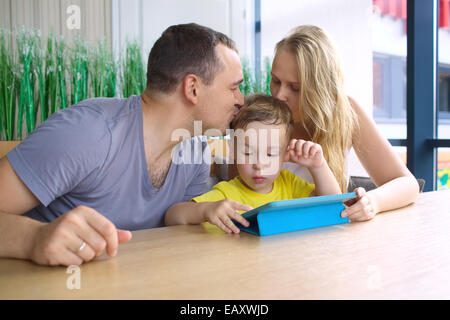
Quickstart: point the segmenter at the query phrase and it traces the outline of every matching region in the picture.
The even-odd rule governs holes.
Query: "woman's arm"
[[[398,156],[388,141],[381,134],[373,120],[353,99],[349,98],[351,104],[358,117],[359,125],[359,132],[353,138],[353,147],[360,161],[378,188],[367,192],[360,196],[360,200],[345,211],[353,221],[360,221],[372,218],[376,213],[402,207],[414,202],[419,192],[419,186],[415,178]]]

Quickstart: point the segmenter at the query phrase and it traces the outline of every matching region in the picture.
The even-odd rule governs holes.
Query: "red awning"
[[[383,15],[387,15],[391,16],[395,18],[402,19],[406,20],[407,13],[407,0],[372,0],[374,11],[378,11]],[[439,28],[450,28],[449,14],[450,16],[450,0],[439,0]],[[406,22],[405,20],[405,26]]]
[[[439,27],[448,28],[449,26],[449,4],[450,0],[440,0],[439,5]]]
[[[407,0],[372,0],[373,10],[379,12],[383,15],[388,15],[395,18],[404,20],[405,28],[406,33],[406,4]],[[450,23],[449,19],[450,13],[450,0],[439,0],[439,28],[450,28]]]
[[[407,15],[407,0],[401,0],[400,7],[400,14],[399,18],[404,19],[406,19]]]

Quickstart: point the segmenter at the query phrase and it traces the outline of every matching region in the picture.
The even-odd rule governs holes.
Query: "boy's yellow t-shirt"
[[[250,206],[256,208],[272,201],[287,200],[308,197],[315,188],[315,185],[308,182],[293,174],[288,170],[283,169],[275,181],[272,191],[266,194],[258,193],[244,186],[237,177],[229,181],[223,181],[213,186],[212,190],[204,194],[192,199],[192,201],[199,202],[213,202],[225,199],[231,199]],[[216,231],[223,232],[221,229],[207,222],[202,225],[209,231]],[[244,213],[243,210],[240,214]]]

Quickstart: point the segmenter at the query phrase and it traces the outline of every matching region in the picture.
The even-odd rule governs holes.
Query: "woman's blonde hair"
[[[298,68],[299,90],[299,106],[300,113],[305,115],[305,120],[302,124],[312,141],[321,145],[326,159],[331,170],[335,176],[343,192],[347,191],[347,178],[345,172],[345,160],[348,150],[351,146],[358,123],[356,115],[345,92],[343,75],[338,55],[331,40],[325,32],[317,26],[305,25],[294,28],[284,39],[276,44],[275,53],[280,49],[289,50],[296,55]]]

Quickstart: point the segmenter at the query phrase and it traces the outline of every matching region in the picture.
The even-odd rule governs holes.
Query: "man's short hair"
[[[161,36],[155,43],[151,50],[148,60],[147,77],[147,90],[168,93],[173,91],[184,77],[189,74],[194,74],[201,78],[204,83],[208,85],[212,83],[216,74],[223,66],[216,54],[216,46],[221,43],[237,52],[235,44],[231,39],[224,34],[194,23],[171,26],[164,31]]]

